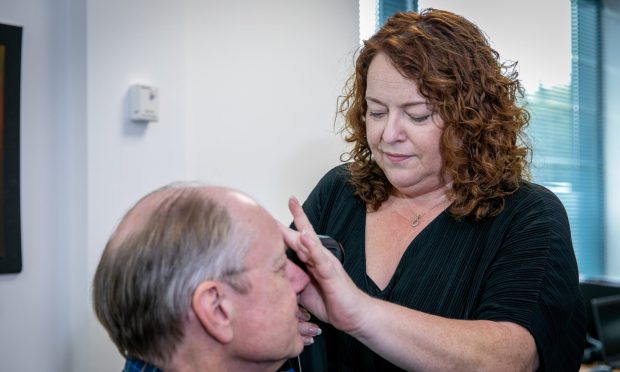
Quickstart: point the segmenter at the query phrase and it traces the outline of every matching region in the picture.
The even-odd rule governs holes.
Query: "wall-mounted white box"
[[[141,84],[135,84],[130,87],[130,104],[131,120],[143,122],[158,121],[158,110],[159,100],[158,89],[154,87]]]

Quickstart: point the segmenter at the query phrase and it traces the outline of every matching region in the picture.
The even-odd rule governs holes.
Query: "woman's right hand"
[[[366,294],[357,288],[344,269],[338,259],[322,246],[318,237],[296,198],[290,198],[289,203],[289,208],[293,216],[295,225],[299,232],[282,225],[281,228],[285,242],[297,255],[300,260],[307,266],[308,272],[311,276],[311,282],[300,294],[300,303],[320,320],[330,323],[336,328],[349,333],[353,333],[363,325],[364,310],[364,302],[370,299]]]
[[[297,317],[299,322],[298,325],[298,329],[303,341],[306,346],[314,343],[314,337],[320,335],[322,332],[318,325],[314,323],[310,322],[311,316],[307,310],[300,306],[298,308]]]

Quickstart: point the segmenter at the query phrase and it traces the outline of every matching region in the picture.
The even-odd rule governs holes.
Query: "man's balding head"
[[[176,184],[159,189],[142,198],[123,218],[106,246],[95,276],[93,292],[94,305],[98,318],[106,327],[121,352],[148,359],[166,359],[173,351],[173,345],[183,337],[183,322],[190,306],[191,293],[202,280],[217,279],[227,280],[240,291],[247,291],[251,283],[243,281],[243,277],[236,274],[244,270],[244,258],[247,252],[249,239],[242,224],[234,224],[230,213],[248,207],[250,198],[236,191],[219,187],[181,184]],[[157,345],[153,346],[153,340],[158,340]],[[253,208],[260,208],[255,202]]]
[[[300,353],[303,345],[297,326],[297,295],[307,284],[309,279],[304,272],[287,258],[285,245],[277,223],[269,213],[251,198],[241,192],[226,188],[191,184],[173,184],[150,193],[137,202],[124,216],[105,247],[93,281],[93,301],[97,316],[122,354],[127,357],[136,358],[170,369],[205,370],[222,370],[234,365],[234,369],[273,370],[285,360]]]

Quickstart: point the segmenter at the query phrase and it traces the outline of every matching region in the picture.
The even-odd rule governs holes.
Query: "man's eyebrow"
[[[220,276],[222,278],[230,277],[244,273],[250,270],[249,268],[245,267],[244,267],[240,269],[229,269],[223,272]]]
[[[285,265],[288,259],[288,256],[286,255],[286,251],[287,250],[283,251],[281,255],[277,255],[279,256],[274,260],[274,266],[278,267],[278,268],[283,265]]]

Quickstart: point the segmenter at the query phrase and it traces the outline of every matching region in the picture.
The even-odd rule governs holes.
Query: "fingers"
[[[299,202],[293,195],[289,199],[289,209],[293,215],[294,221],[298,231],[308,230],[314,233],[314,229],[312,225],[308,219]]]
[[[311,315],[310,314],[306,309],[302,307],[298,307],[297,316],[298,320],[306,322],[310,320],[311,319]]]
[[[279,226],[285,242],[287,246],[295,252],[299,260],[304,263],[309,270],[313,270],[318,266],[329,267],[330,256],[322,245],[320,240],[314,231],[312,227],[295,198],[290,198],[291,212],[298,214],[295,218],[296,226],[301,229],[301,232],[293,230],[281,224]],[[303,226],[307,224],[308,228]]]
[[[314,343],[313,337],[320,335],[323,331],[315,324],[308,321],[312,318],[310,314],[306,309],[302,307],[298,307],[297,316],[298,320],[300,321],[298,325],[298,329],[303,341],[306,346]]]
[[[316,324],[308,322],[299,322],[298,329],[300,334],[305,345],[310,345],[314,342],[314,338],[322,333],[322,331]]]
[[[299,237],[300,233],[285,226],[279,223],[279,227],[286,245],[295,252],[297,256],[301,262],[306,263],[309,259],[309,251],[305,248],[301,242]]]
[[[301,250],[306,254],[309,259],[304,261],[309,267],[313,267],[314,263],[311,257],[318,252],[318,246],[320,246],[320,242],[312,225],[299,202],[293,195],[289,199],[289,208],[293,216],[296,228],[300,232],[301,236],[300,240],[305,250]]]
[[[300,234],[300,242],[302,243],[302,247],[301,251],[309,258],[305,262],[307,267],[312,268],[316,266],[313,258],[316,258],[318,253],[320,249],[317,243],[318,238],[315,233],[311,235],[306,232],[306,230],[302,230]]]

